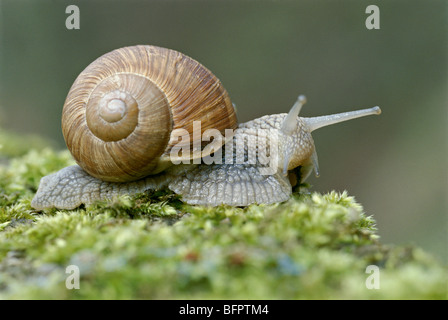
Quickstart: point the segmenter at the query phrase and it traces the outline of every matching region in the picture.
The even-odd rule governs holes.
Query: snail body
[[[99,200],[110,199],[119,194],[133,194],[156,189],[167,188],[182,196],[182,200],[190,204],[214,206],[225,204],[233,206],[246,206],[253,203],[264,204],[286,201],[290,197],[294,183],[305,180],[313,168],[318,175],[317,157],[311,132],[323,126],[364,116],[381,113],[379,107],[320,117],[305,118],[297,116],[306,98],[301,95],[288,114],[284,113],[265,116],[241,124],[237,123],[235,111],[228,95],[218,79],[207,69],[194,60],[176,51],[152,46],[135,46],[118,49],[101,57],[88,66],[76,79],[67,97],[63,110],[62,127],[67,146],[78,163],[42,178],[39,188],[31,204],[36,209],[55,208],[70,209]],[[206,134],[211,130],[214,139],[210,143],[210,137]],[[195,122],[200,124],[199,130],[195,126]],[[219,133],[226,138],[218,139]]]

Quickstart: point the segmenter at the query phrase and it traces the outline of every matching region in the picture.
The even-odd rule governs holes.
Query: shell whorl
[[[62,124],[63,133],[67,146],[80,166],[91,175],[106,181],[132,181],[160,171],[168,165],[166,156],[177,141],[170,134],[175,129],[186,129],[190,134],[190,141],[193,146],[193,121],[201,120],[201,133],[208,129],[214,128],[224,133],[224,129],[237,127],[236,116],[230,98],[218,79],[207,69],[196,61],[176,51],[152,46],[133,46],[115,50],[102,56],[90,64],[76,79],[68,95],[63,109]]]

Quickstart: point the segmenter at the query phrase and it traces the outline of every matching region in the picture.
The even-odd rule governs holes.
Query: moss
[[[30,202],[42,176],[73,163],[68,153],[43,149],[10,159],[0,169],[0,299],[130,299],[350,299],[447,299],[447,269],[419,248],[384,245],[379,241],[374,219],[363,212],[362,206],[346,193],[297,193],[286,203],[238,208],[227,207],[207,208],[183,204],[177,196],[167,191],[161,191],[138,195],[134,197],[122,196],[110,202],[98,203],[71,211],[53,209],[40,212],[31,209]],[[66,289],[66,267],[75,264],[80,270],[80,289]],[[380,271],[380,289],[367,289],[366,284],[368,265],[378,266]]]

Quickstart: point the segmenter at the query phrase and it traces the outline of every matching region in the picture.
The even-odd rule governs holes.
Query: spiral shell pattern
[[[177,141],[172,135],[173,130],[182,128],[189,132],[191,146],[193,146],[193,121],[201,121],[201,134],[208,129],[217,129],[224,134],[224,130],[236,128],[237,122],[234,108],[226,91],[217,78],[207,69],[196,61],[176,51],[153,46],[133,46],[115,50],[102,56],[90,64],[76,79],[65,101],[62,119],[62,130],[68,148],[79,165],[91,175],[106,181],[120,182],[137,180],[151,174],[158,173],[170,164],[166,160],[169,153]]]

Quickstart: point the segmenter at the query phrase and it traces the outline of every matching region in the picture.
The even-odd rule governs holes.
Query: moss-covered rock
[[[52,209],[40,213],[31,209],[30,203],[42,176],[73,163],[68,152],[54,152],[50,148],[38,152],[33,150],[20,157],[11,158],[0,167],[0,299],[104,299],[108,298],[130,299],[326,299],[447,299],[447,270],[431,257],[418,248],[384,245],[379,242],[373,217],[365,215],[361,205],[346,193],[297,193],[286,203],[235,208],[224,206],[214,208],[196,207],[183,204],[177,196],[167,191],[161,191],[130,197],[120,197],[111,202],[99,203],[70,211]],[[79,269],[79,289],[66,289],[73,273],[67,267],[73,265]],[[374,278],[380,289],[369,289],[373,274],[365,273],[369,264],[378,270],[379,278]]]

